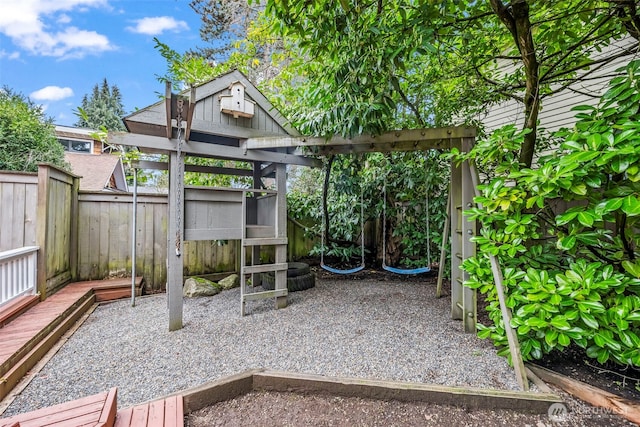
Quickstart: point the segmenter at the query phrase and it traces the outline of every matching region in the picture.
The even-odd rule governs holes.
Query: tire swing
[[[386,264],[386,258],[387,254],[386,249],[386,209],[387,202],[386,197],[387,193],[386,186],[386,178],[383,185],[383,246],[382,267],[383,269],[392,273],[403,275],[414,275],[427,273],[431,272],[430,238],[429,211],[429,188],[426,189],[425,203],[427,243],[427,265],[423,267],[419,267],[411,269],[408,269],[390,266]]]

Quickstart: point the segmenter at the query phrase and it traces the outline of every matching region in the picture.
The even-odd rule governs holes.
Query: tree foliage
[[[62,146],[57,140],[54,127],[50,118],[46,117],[41,107],[34,104],[28,99],[6,87],[0,89],[0,170],[37,172],[38,163],[48,163],[61,167],[65,167],[64,150]]]
[[[225,62],[229,56],[236,48],[237,41],[245,38],[251,25],[263,8],[258,4],[251,5],[245,0],[190,0],[190,6],[201,18],[202,24],[200,30],[200,38],[209,45],[197,49],[192,52],[214,64]]]
[[[121,118],[126,114],[122,102],[122,96],[119,89],[116,85],[110,86],[105,78],[101,85],[96,84],[93,88],[91,95],[84,94],[80,108],[79,106],[76,113],[78,117],[75,126],[98,130],[103,128],[109,131],[124,131],[125,128]]]
[[[489,315],[494,324],[480,327],[480,336],[492,339],[505,355],[509,352],[487,253],[498,257],[504,270],[507,304],[514,314],[511,326],[516,328],[525,360],[541,358],[545,354],[574,344],[584,349],[587,355],[603,363],[611,360],[624,365],[640,366],[640,237],[637,232],[640,219],[640,61],[632,61],[626,68],[619,70],[622,76],[614,78],[597,106],[578,106],[574,108],[578,121],[574,129],[554,133],[560,149],[541,159],[539,169],[521,168],[513,159],[512,146],[520,144],[525,135],[511,126],[479,143],[467,157],[481,165],[493,163],[494,177],[481,186],[482,196],[475,200],[483,206],[469,211],[470,215],[482,222],[481,234],[474,239],[479,247],[478,256],[464,261],[463,268],[470,273],[470,280],[464,284],[487,294]]]
[[[617,58],[631,55],[636,51],[637,45],[594,59],[594,54],[606,48],[612,41],[629,34],[637,19],[637,12],[632,2],[567,0],[562,1],[526,0],[475,2],[392,1],[363,3],[358,1],[318,1],[311,5],[302,0],[283,2],[269,0],[266,11],[275,18],[272,27],[278,34],[291,40],[307,61],[298,75],[305,78],[296,88],[305,105],[292,116],[296,124],[309,133],[324,135],[334,134],[351,135],[364,132],[376,133],[400,125],[443,125],[474,116],[476,112],[506,99],[514,99],[523,104],[525,120],[523,128],[529,130],[519,151],[518,161],[530,166],[538,135],[537,130],[538,113],[543,99],[577,81],[589,79],[591,73]]]

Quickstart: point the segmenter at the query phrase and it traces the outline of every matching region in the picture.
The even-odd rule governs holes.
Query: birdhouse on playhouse
[[[255,106],[255,102],[245,98],[245,85],[239,81],[234,81],[229,87],[230,94],[226,95],[219,95],[221,112],[227,114],[231,115],[235,118],[242,117],[251,118],[254,116]]]

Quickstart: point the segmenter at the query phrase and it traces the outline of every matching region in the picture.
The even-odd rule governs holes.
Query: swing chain
[[[182,153],[182,147],[184,140],[182,129],[184,99],[178,97],[177,104],[177,116],[176,120],[177,124],[177,170],[179,185],[177,185],[176,194],[176,222],[175,251],[177,257],[181,257],[182,235],[182,209],[184,208],[181,203],[182,199],[182,188],[184,185],[184,161]]]

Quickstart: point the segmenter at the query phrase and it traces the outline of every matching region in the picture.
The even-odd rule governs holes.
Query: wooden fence
[[[133,200],[132,194],[78,191],[78,178],[52,166],[42,165],[38,174],[0,172],[0,252],[36,245],[40,246],[38,270],[39,291],[44,298],[71,280],[91,280],[130,275],[132,266],[131,251]],[[168,207],[166,195],[138,195],[136,242],[136,273],[144,276],[148,292],[164,290],[166,282],[166,264]],[[183,248],[184,275],[188,276],[237,271],[239,255],[238,241],[186,241]],[[288,231],[290,240],[289,259],[296,259],[307,254],[315,242],[304,237],[304,230],[289,222]]]
[[[131,252],[133,198],[131,194],[83,193],[79,197],[78,221],[79,225],[79,243],[78,275],[81,280],[91,280],[130,274],[132,265]],[[167,230],[167,195],[139,195],[136,219],[136,273],[144,276],[148,290],[162,290],[166,282]],[[184,275],[189,276],[232,271],[236,270],[237,245],[233,242],[197,241],[186,241],[183,248],[184,266]]]
[[[43,300],[48,294],[53,293],[68,282],[77,280],[77,220],[79,177],[57,168],[49,165],[39,165],[38,176],[36,227],[36,238],[39,248],[37,273],[38,290]]]
[[[33,173],[0,172],[0,252],[36,245],[36,218],[38,175]]]

